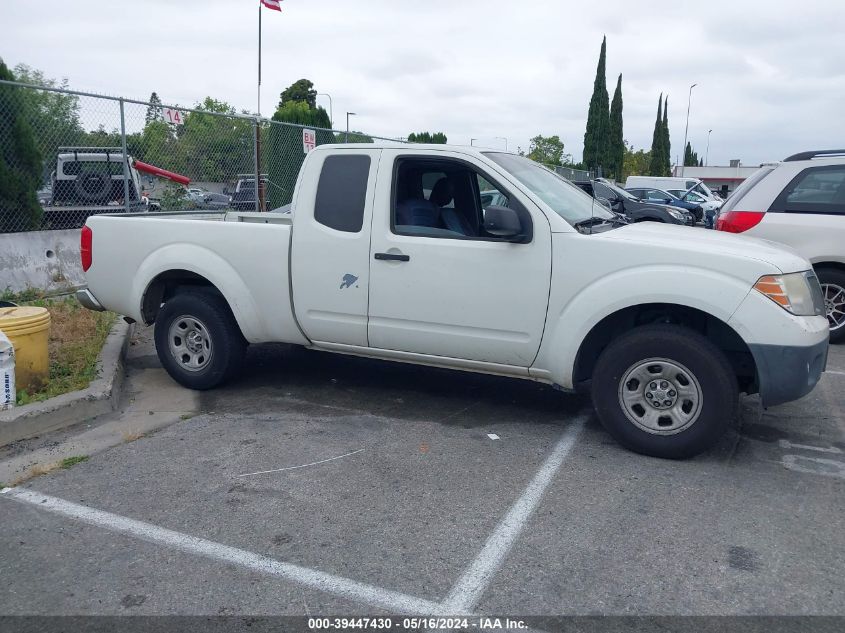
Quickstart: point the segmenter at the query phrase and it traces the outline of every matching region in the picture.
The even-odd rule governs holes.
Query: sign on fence
[[[316,147],[316,133],[314,130],[308,129],[303,128],[302,132],[303,140],[303,152],[307,154]]]
[[[175,109],[168,108],[164,108],[163,113],[165,119],[171,124],[180,125],[184,123],[184,118],[180,111]]]

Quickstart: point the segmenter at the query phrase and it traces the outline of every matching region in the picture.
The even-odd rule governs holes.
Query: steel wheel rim
[[[629,421],[645,432],[658,435],[671,435],[684,431],[694,424],[700,416],[703,398],[700,383],[692,372],[680,363],[664,358],[650,358],[633,364],[624,374],[619,384],[618,393],[619,404]]]
[[[824,299],[826,315],[828,319],[830,330],[836,330],[845,326],[845,288],[835,284],[823,283],[821,286]]]
[[[183,315],[172,321],[168,333],[168,342],[170,353],[179,366],[187,371],[196,372],[203,370],[210,363],[213,352],[212,342],[207,328],[203,322],[193,316]]]

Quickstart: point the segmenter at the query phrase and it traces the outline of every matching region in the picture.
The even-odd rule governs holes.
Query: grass
[[[89,457],[85,455],[80,456],[73,456],[63,459],[58,463],[58,467],[63,469],[67,469],[79,463],[87,461]]]
[[[17,390],[17,406],[44,400],[61,394],[86,388],[97,375],[97,358],[117,316],[112,312],[96,312],[85,309],[73,297],[46,299],[33,289],[19,293],[5,292],[0,296],[0,300],[12,301],[21,305],[26,305],[46,307],[51,313],[51,327],[48,345],[50,362],[49,376],[46,382],[30,393],[24,390]]]

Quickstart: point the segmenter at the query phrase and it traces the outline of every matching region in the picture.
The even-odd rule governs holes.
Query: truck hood
[[[596,238],[606,240],[623,240],[663,248],[669,248],[712,256],[715,261],[724,260],[726,268],[730,266],[728,259],[733,258],[750,259],[770,264],[784,273],[804,271],[811,269],[811,264],[790,247],[776,242],[718,231],[678,225],[672,225],[655,222],[640,222],[596,235]]]

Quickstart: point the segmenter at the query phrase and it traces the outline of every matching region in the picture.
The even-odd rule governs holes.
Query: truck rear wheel
[[[724,354],[706,338],[694,331],[678,325],[661,324],[638,327],[612,341],[600,356],[594,371],[592,383],[592,398],[599,418],[604,427],[620,444],[636,452],[657,457],[679,459],[693,456],[712,446],[724,433],[735,416],[738,406],[738,387],[734,373]]]
[[[155,322],[155,341],[158,357],[169,375],[177,382],[190,389],[205,390],[218,386],[235,375],[242,366],[247,344],[226,301],[219,295],[198,290],[178,294],[166,302],[157,315]]]

